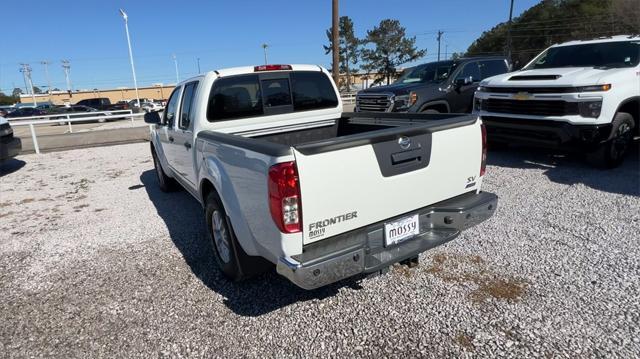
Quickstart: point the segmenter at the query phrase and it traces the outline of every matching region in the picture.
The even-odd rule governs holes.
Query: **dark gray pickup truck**
[[[356,99],[356,112],[412,112],[441,113],[469,113],[472,109],[474,93],[480,81],[492,76],[508,72],[510,67],[504,57],[478,57],[476,58],[466,58],[428,63],[407,69],[392,85],[373,87],[358,92]]]

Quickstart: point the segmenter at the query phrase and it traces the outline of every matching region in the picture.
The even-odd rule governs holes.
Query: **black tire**
[[[237,240],[232,225],[220,200],[216,193],[212,192],[207,196],[205,206],[205,217],[215,258],[219,267],[226,276],[234,281],[240,281],[261,273],[272,267],[272,264],[260,257],[249,256],[243,249]]]
[[[422,110],[421,113],[430,114],[439,114],[440,112],[438,110],[430,108],[429,108]]]
[[[160,189],[164,192],[171,192],[177,189],[178,185],[174,179],[166,175],[158,158],[155,149],[152,148],[152,155],[155,169],[157,176]]]
[[[611,133],[608,139],[595,150],[587,155],[588,161],[594,166],[607,169],[615,168],[621,164],[633,143],[633,136],[635,124],[633,117],[627,113],[620,112],[615,115],[612,125]]]

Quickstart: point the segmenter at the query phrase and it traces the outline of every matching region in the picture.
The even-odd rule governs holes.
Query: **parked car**
[[[473,95],[480,81],[486,78],[509,71],[509,65],[504,57],[474,57],[428,63],[405,70],[399,78],[391,85],[374,87],[359,91],[356,97],[355,112],[415,112],[438,113],[468,113],[472,111],[473,101]]]
[[[10,158],[17,156],[20,152],[22,148],[20,138],[14,136],[13,130],[6,118],[0,116],[0,161],[4,161]]]
[[[55,107],[55,105],[49,102],[45,103],[37,103],[39,104],[35,107],[42,110],[47,110]]]
[[[634,134],[639,134],[638,125],[640,118],[640,35],[629,36],[625,35],[586,41],[573,41],[552,46],[545,50],[519,71],[489,78],[483,81],[476,95],[475,106],[487,127],[489,139],[494,145],[517,144],[537,146],[586,153],[590,161],[599,166],[610,168],[619,166],[632,143]]]
[[[138,101],[137,99],[133,99],[128,102],[131,109],[132,108],[137,108],[138,106]],[[140,107],[141,105],[147,102],[154,102],[154,100],[153,99],[145,98],[141,98],[139,99],[140,103]]]
[[[16,109],[14,106],[1,106],[0,109],[0,117],[4,117],[11,112]]]
[[[62,116],[51,117],[50,120],[61,120],[68,119],[67,114],[70,119],[75,119],[87,117],[104,117],[112,114],[108,112],[103,112],[91,107],[82,105],[74,105],[72,106],[61,106],[53,109],[49,111],[49,114],[59,114]],[[108,119],[99,119],[98,122],[106,122]],[[60,124],[64,124],[67,122],[60,122]]]
[[[152,112],[161,111],[165,108],[160,103],[156,102],[146,102],[142,104],[142,109],[146,112]]]
[[[207,226],[213,241],[214,255],[223,272],[230,278],[239,280],[275,264],[278,273],[304,289],[313,289],[357,274],[381,271],[398,262],[417,264],[419,253],[453,239],[462,231],[489,218],[496,210],[497,196],[479,190],[485,170],[484,131],[480,121],[473,115],[385,114],[367,114],[344,116],[340,97],[328,71],[316,65],[264,65],[220,70],[192,78],[177,85],[161,118],[158,112],[146,113],[145,121],[153,124],[151,149],[160,188],[168,192],[178,183],[203,204]]]
[[[87,106],[98,110],[99,111],[107,111],[126,110],[130,107],[126,104],[111,104],[109,98],[92,98],[90,99],[85,99],[78,102],[75,104],[78,105]]]
[[[43,116],[47,114],[45,111],[37,108],[29,107],[20,107],[7,114],[5,117],[8,118],[28,117],[32,117]]]

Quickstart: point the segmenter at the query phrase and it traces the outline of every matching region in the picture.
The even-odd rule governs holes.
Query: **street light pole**
[[[120,9],[120,13],[124,20],[125,24],[125,28],[127,39],[129,54],[131,67],[132,69],[133,80],[136,93],[136,97],[138,108],[140,108],[140,102],[136,76],[134,63],[133,58],[129,32],[128,27],[128,17],[124,10]]]
[[[177,58],[175,54],[172,54],[172,58],[174,62],[176,75],[176,85],[180,82],[179,80],[179,76],[178,67]]]
[[[198,56],[197,60],[198,72],[199,75],[201,73],[200,62],[200,58]]]
[[[264,62],[266,66],[268,64],[267,55],[267,49],[269,45],[265,43],[263,43],[262,46],[264,53]]]

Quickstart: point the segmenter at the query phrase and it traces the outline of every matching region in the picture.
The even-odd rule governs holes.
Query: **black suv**
[[[393,84],[389,85],[370,88],[357,92],[355,112],[373,111],[378,112],[416,112],[439,113],[466,113],[471,112],[473,103],[474,93],[480,81],[486,78],[510,71],[507,60],[502,57],[474,57],[428,63],[416,66],[405,70]]]

